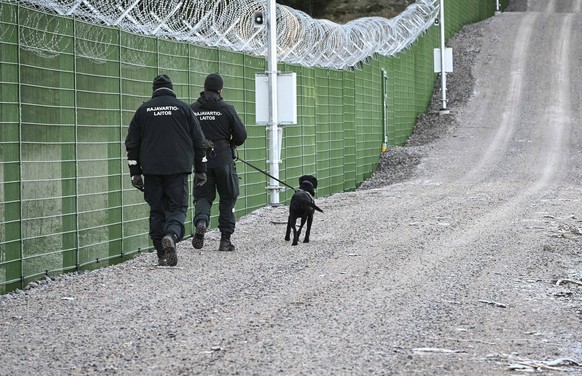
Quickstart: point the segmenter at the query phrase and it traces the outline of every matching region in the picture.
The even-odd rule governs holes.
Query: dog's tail
[[[316,210],[322,213],[323,213],[323,210],[318,207],[315,203],[311,202],[310,205],[312,207]]]

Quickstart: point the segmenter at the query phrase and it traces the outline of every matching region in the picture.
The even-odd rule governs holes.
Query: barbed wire
[[[253,16],[256,11],[267,12],[267,0],[36,0],[1,0],[6,3],[26,4],[52,11],[60,15],[71,16],[86,22],[118,27],[128,32],[188,42],[198,45],[216,47],[257,56],[267,56],[268,50],[267,26],[257,27],[254,23]],[[315,19],[303,12],[283,5],[276,4],[277,59],[282,62],[310,67],[324,67],[336,69],[350,69],[377,53],[386,56],[393,56],[409,46],[432,25],[438,14],[439,0],[418,0],[398,16],[390,19],[379,17],[366,17],[357,19],[342,25],[323,19]],[[53,31],[42,27],[36,31],[39,35],[33,42],[29,34],[25,45],[51,56],[58,42]],[[87,56],[100,62],[104,57],[103,39],[96,41],[94,35],[76,35],[88,41],[95,41],[90,48],[83,48],[83,56],[95,51],[97,56]],[[94,33],[89,27],[87,33]],[[36,25],[30,25],[30,31]]]
[[[105,28],[97,26],[93,24],[79,22],[75,24],[76,29],[75,34],[77,35],[76,42],[76,55],[87,58],[97,64],[102,64],[107,62],[107,60],[114,50],[111,46],[112,42],[112,34],[108,32],[107,33]]]
[[[65,38],[64,33],[60,32],[62,24],[59,22],[58,18],[45,13],[27,13],[26,16],[19,20],[20,26],[20,40],[21,46],[25,49],[35,53],[40,56],[47,58],[58,56],[67,48],[70,43],[70,39]]]
[[[14,10],[4,6],[4,4],[0,3],[0,18],[5,24],[10,25],[15,25],[17,20],[16,13]],[[9,41],[14,34],[15,27],[2,27],[0,30],[0,41]]]

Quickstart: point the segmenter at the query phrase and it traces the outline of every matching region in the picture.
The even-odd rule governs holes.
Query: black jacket
[[[221,166],[232,161],[232,152],[231,148],[242,145],[247,140],[247,134],[246,129],[235,109],[232,105],[223,100],[219,93],[211,91],[203,91],[197,101],[193,103],[191,107],[200,123],[203,132],[207,140],[212,141],[214,148],[207,149],[208,167],[211,168]]]
[[[152,98],[141,105],[137,110],[130,124],[125,142],[129,166],[131,175],[171,175],[183,173],[191,173],[194,165],[195,172],[206,172],[205,153],[205,138],[197,119],[188,104],[177,99],[175,93],[166,87],[154,91]]]

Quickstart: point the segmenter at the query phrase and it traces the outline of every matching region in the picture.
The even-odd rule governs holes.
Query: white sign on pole
[[[445,48],[445,72],[449,72],[447,73],[453,72],[453,59],[452,48]],[[441,71],[441,59],[440,48],[435,48],[434,51],[434,72],[436,73],[440,73]]]
[[[288,73],[277,73],[277,106],[278,124],[297,124],[297,102],[296,73],[292,72]],[[268,74],[264,73],[257,73],[255,76],[256,115],[256,124],[269,124],[270,120],[269,107],[269,97]]]

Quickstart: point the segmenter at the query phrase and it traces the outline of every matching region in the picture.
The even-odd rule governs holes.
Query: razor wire
[[[266,0],[33,0],[1,0],[6,3],[26,4],[53,12],[58,15],[71,16],[88,23],[117,27],[128,32],[187,42],[198,45],[212,47],[266,57],[268,53],[268,28],[266,23],[258,26],[254,22],[254,14],[262,11],[268,21]],[[303,12],[283,5],[276,4],[276,29],[277,59],[281,62],[309,67],[322,67],[336,69],[351,69],[376,54],[394,56],[409,46],[434,23],[439,11],[439,0],[418,0],[398,16],[390,19],[379,17],[363,17],[342,25],[323,19],[315,19]],[[25,20],[24,28],[28,31],[24,39],[27,48],[47,56],[54,56],[61,42],[57,38],[52,20],[44,20],[40,29],[38,20]],[[76,29],[76,36],[80,39],[78,49],[84,57],[101,62],[107,55],[107,40],[100,38],[93,28],[85,27]]]
[[[42,57],[48,58],[57,56],[68,47],[69,41],[63,37],[60,29],[62,25],[59,20],[45,13],[28,13],[24,19],[20,20],[21,25],[20,34],[21,45],[26,49],[33,52]]]
[[[15,25],[17,21],[16,12],[13,10],[6,7],[0,2],[0,19],[4,22],[9,25]],[[0,28],[0,41],[6,41],[10,39],[14,32],[14,28],[8,27]]]

